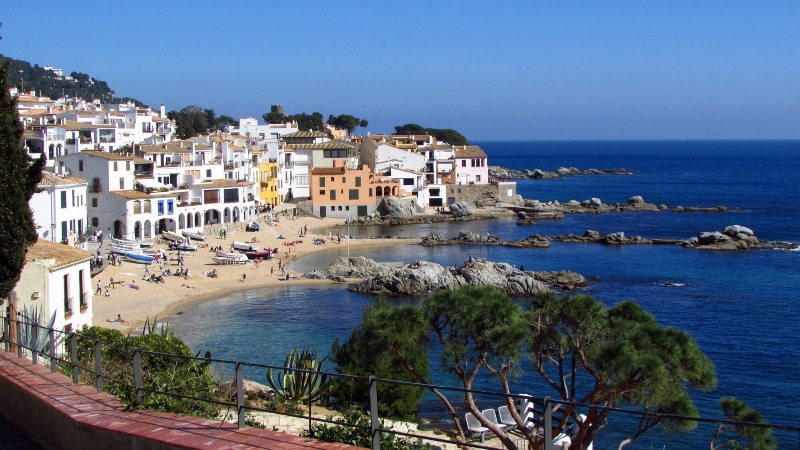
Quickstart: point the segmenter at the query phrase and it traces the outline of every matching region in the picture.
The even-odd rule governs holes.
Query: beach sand
[[[346,245],[346,240],[342,239],[341,244],[335,242],[316,246],[312,241],[315,237],[328,238],[317,231],[343,224],[344,220],[337,218],[298,217],[295,221],[281,216],[274,227],[260,222],[261,229],[257,232],[236,231],[227,233],[227,239],[221,239],[217,236],[209,236],[205,242],[209,248],[202,248],[195,252],[182,252],[185,256],[184,267],[189,270],[190,278],[169,276],[164,278],[164,283],[152,283],[142,280],[145,272],[145,264],[124,262],[119,266],[107,265],[103,271],[92,278],[92,288],[96,289],[97,282],[102,281],[103,293],[93,295],[93,325],[121,330],[124,334],[144,324],[147,319],[162,318],[180,311],[185,304],[221,296],[234,291],[290,283],[295,284],[334,283],[329,280],[314,280],[297,277],[287,281],[280,281],[279,259],[287,263],[287,250],[291,259],[337,245]],[[278,248],[280,253],[271,260],[266,260],[258,264],[234,265],[216,265],[211,258],[210,247],[222,246],[223,251],[229,251],[232,241],[248,241],[254,237],[258,238],[259,249]],[[350,248],[375,245],[387,246],[419,242],[407,239],[351,239]],[[155,244],[154,249],[164,248],[168,257],[175,256],[177,252],[169,250],[165,244]],[[176,262],[170,262],[162,267],[173,272],[179,268]],[[149,266],[149,273],[161,273],[157,263]],[[214,270],[218,271],[218,278],[210,278],[202,273]],[[119,315],[128,322],[121,324],[110,322]],[[115,281],[114,287],[108,287],[109,297],[104,297],[105,291],[111,279]],[[296,240],[304,241],[291,247],[282,244]],[[299,238],[299,232],[306,226],[309,234]],[[286,240],[276,239],[282,234]],[[292,275],[299,276],[303,275],[289,271]],[[328,267],[318,267],[319,272]],[[104,252],[104,264],[108,260]]]

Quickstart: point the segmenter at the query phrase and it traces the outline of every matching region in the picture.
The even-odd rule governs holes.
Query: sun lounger
[[[490,408],[491,409],[486,409],[480,412],[486,419],[490,423],[496,426],[502,430],[505,430],[506,428],[510,428],[510,425],[506,425],[498,421],[496,413],[494,409]]]
[[[516,422],[510,412],[509,408],[506,406],[499,406],[498,410],[500,422],[508,427],[515,427],[517,426]]]
[[[486,432],[490,430],[487,428],[482,426],[480,422],[475,417],[472,413],[466,413],[465,417],[467,425],[468,431],[469,436],[474,436],[479,435],[481,439],[481,443],[483,443],[485,439]]]

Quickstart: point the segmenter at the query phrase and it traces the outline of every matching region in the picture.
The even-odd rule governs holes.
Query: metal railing
[[[470,411],[463,399],[469,394],[477,407],[493,407],[511,404],[523,405],[517,412],[524,423],[518,423],[519,429],[526,428],[529,436],[543,443],[542,449],[554,450],[554,441],[571,420],[557,415],[567,406],[636,416],[640,419],[657,418],[699,422],[720,425],[756,427],[797,434],[800,449],[800,426],[796,426],[650,413],[645,411],[585,404],[533,396],[463,388],[325,372],[315,370],[157,352],[135,348],[128,351],[90,336],[44,327],[36,323],[0,315],[0,329],[5,352],[16,352],[18,358],[29,358],[35,366],[41,358],[48,359],[51,373],[62,372],[71,376],[73,383],[80,384],[81,372],[93,379],[97,394],[103,392],[107,383],[133,389],[135,407],[143,404],[145,395],[158,394],[170,397],[209,403],[234,410],[238,429],[245,427],[248,418],[247,413],[252,411],[283,415],[308,420],[308,432],[313,438],[313,422],[323,423],[369,430],[374,450],[379,450],[381,435],[385,433],[423,441],[437,442],[482,449],[496,449],[501,447],[487,445],[482,441],[457,442],[450,438],[412,433],[384,427],[379,414],[378,384],[415,387],[429,391],[450,392],[455,393],[449,399],[456,411],[456,416],[441,412],[444,405],[440,402],[421,402],[419,406],[438,404],[440,412],[435,414],[418,411],[417,418],[446,417],[452,422],[422,425],[419,429],[453,429],[460,425],[466,435],[470,437],[464,415]],[[244,388],[244,372],[246,368],[279,370],[285,373],[304,373],[322,375],[353,384],[362,383],[369,388],[369,426],[347,423],[340,419],[316,417],[312,414],[313,397],[311,390],[313,383],[309,383],[307,414],[280,412],[247,404]],[[232,369],[235,389],[234,401],[229,402],[213,398],[199,398],[172,391],[145,387],[142,357],[146,355],[228,366]],[[122,379],[111,374],[103,364],[103,355],[115,351],[131,359],[132,379]],[[91,340],[92,367],[79,364],[80,340]],[[521,448],[528,448],[528,442],[524,432],[514,429],[507,434]],[[24,326],[30,327],[29,342],[21,342]],[[47,340],[47,349],[38,350],[44,346],[39,341],[43,329]],[[17,341],[11,341],[9,330],[15,326]]]

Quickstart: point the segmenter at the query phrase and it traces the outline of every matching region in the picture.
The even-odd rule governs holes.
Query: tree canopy
[[[0,217],[4,218],[0,224],[0,240],[3,244],[0,248],[0,298],[6,298],[17,283],[25,263],[25,257],[28,246],[38,240],[31,210],[28,202],[36,190],[41,178],[41,172],[45,162],[44,155],[33,163],[22,145],[23,128],[16,106],[16,99],[9,95],[8,80],[9,62],[4,62],[0,67]]]
[[[446,129],[426,128],[416,124],[411,123],[399,126],[395,126],[395,133],[401,135],[429,135],[433,136],[438,140],[455,146],[464,145],[469,145],[468,140],[462,134],[455,130],[451,129]]]
[[[261,115],[265,123],[284,123],[289,121],[293,121],[297,122],[299,131],[327,131],[326,124],[341,129],[345,129],[350,135],[358,127],[366,128],[369,122],[351,115],[343,114],[336,116],[330,114],[326,123],[322,114],[318,112],[314,112],[310,115],[304,113],[289,115],[277,112],[269,112]]]
[[[237,123],[231,116],[222,115],[218,117],[213,109],[205,109],[195,105],[191,105],[183,108],[179,111],[172,110],[167,113],[168,118],[176,122],[177,129],[177,133],[181,139],[187,139],[199,134],[217,131],[222,131],[228,126]]]
[[[587,295],[557,297],[551,293],[533,298],[526,309],[495,288],[466,285],[455,291],[440,291],[425,299],[421,307],[394,307],[384,304],[375,307],[342,348],[348,354],[376,348],[392,347],[400,363],[419,383],[427,383],[425,377],[415,373],[410,351],[423,343],[437,355],[442,372],[453,375],[465,389],[470,389],[481,374],[497,381],[502,392],[511,394],[510,381],[525,368],[531,368],[557,395],[556,400],[587,405],[579,408],[568,403],[561,404],[562,420],[555,425],[559,431],[565,429],[570,418],[579,426],[571,448],[587,448],[607,422],[608,411],[605,407],[632,407],[648,413],[632,436],[631,441],[655,426],[676,430],[693,428],[695,422],[672,419],[666,415],[697,416],[697,410],[689,395],[690,389],[709,390],[716,386],[716,376],[713,365],[688,333],[658,324],[653,316],[631,301],[624,301],[610,308]],[[530,431],[516,412],[509,396],[507,403],[518,425],[518,429],[536,449],[541,445],[541,439]],[[510,448],[516,448],[500,429],[488,423],[483,423]],[[465,394],[466,405],[479,420],[483,421],[471,395]],[[456,415],[447,398],[431,388],[455,419]],[[349,346],[354,336],[358,336],[358,346]],[[386,363],[373,360],[374,367]]]

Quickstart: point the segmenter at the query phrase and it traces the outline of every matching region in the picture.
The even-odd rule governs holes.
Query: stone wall
[[[447,203],[450,204],[457,202],[462,201],[474,204],[477,200],[490,196],[496,196],[499,201],[507,202],[511,202],[516,195],[516,182],[498,182],[497,184],[477,185],[446,185],[446,191]]]

